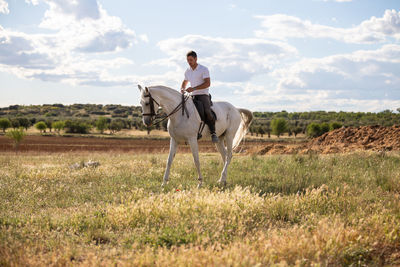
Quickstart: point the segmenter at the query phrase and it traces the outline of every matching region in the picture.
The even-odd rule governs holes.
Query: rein
[[[184,115],[185,109],[185,104],[187,100],[188,100],[190,96],[186,96],[186,98],[182,93],[182,99],[181,103],[174,108],[170,113],[166,115],[158,121],[152,124],[155,125],[156,125],[162,122],[177,112],[181,109],[182,109],[182,116]],[[157,115],[155,111],[154,104],[155,102],[159,107],[160,105],[151,95],[149,90],[146,95],[143,96],[145,97],[149,97],[150,101],[149,100],[150,109],[150,113],[142,113],[142,116],[146,116],[157,117]],[[189,116],[188,112],[186,112],[187,118],[189,118]]]

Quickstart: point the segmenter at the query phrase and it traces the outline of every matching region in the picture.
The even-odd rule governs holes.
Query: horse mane
[[[158,85],[156,86],[149,86],[148,88],[149,90],[154,89],[158,89],[162,90],[167,91],[173,95],[177,95],[175,96],[180,97],[181,95],[181,93],[174,89],[166,86]]]

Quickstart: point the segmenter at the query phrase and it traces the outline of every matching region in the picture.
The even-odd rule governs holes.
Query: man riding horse
[[[210,77],[208,68],[202,65],[197,63],[197,55],[195,51],[191,51],[187,53],[187,60],[189,67],[185,72],[184,79],[182,83],[181,90],[182,93],[187,92],[191,93],[195,101],[197,101],[202,104],[205,115],[205,122],[209,127],[213,143],[218,143],[218,138],[215,131],[215,119],[212,113],[211,108],[211,103],[209,95]],[[190,87],[186,88],[188,82],[190,82]]]

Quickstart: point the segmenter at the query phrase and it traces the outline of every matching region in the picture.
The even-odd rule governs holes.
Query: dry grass
[[[342,155],[241,156],[234,158],[229,174],[229,185],[225,190],[215,185],[222,165],[217,154],[201,154],[205,186],[202,190],[196,189],[195,171],[190,155],[178,155],[171,172],[171,182],[164,190],[159,188],[167,155],[102,154],[80,153],[58,154],[15,154],[7,153],[0,156],[0,266],[37,265],[80,265],[205,266],[297,265],[302,266],[394,265],[400,263],[400,165],[400,154],[359,153]],[[68,165],[90,159],[100,161],[100,167],[71,170]]]

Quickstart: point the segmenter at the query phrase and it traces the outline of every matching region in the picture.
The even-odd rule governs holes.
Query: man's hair
[[[194,58],[197,58],[197,55],[195,51],[192,50],[190,51],[185,55],[188,57],[190,56]]]

